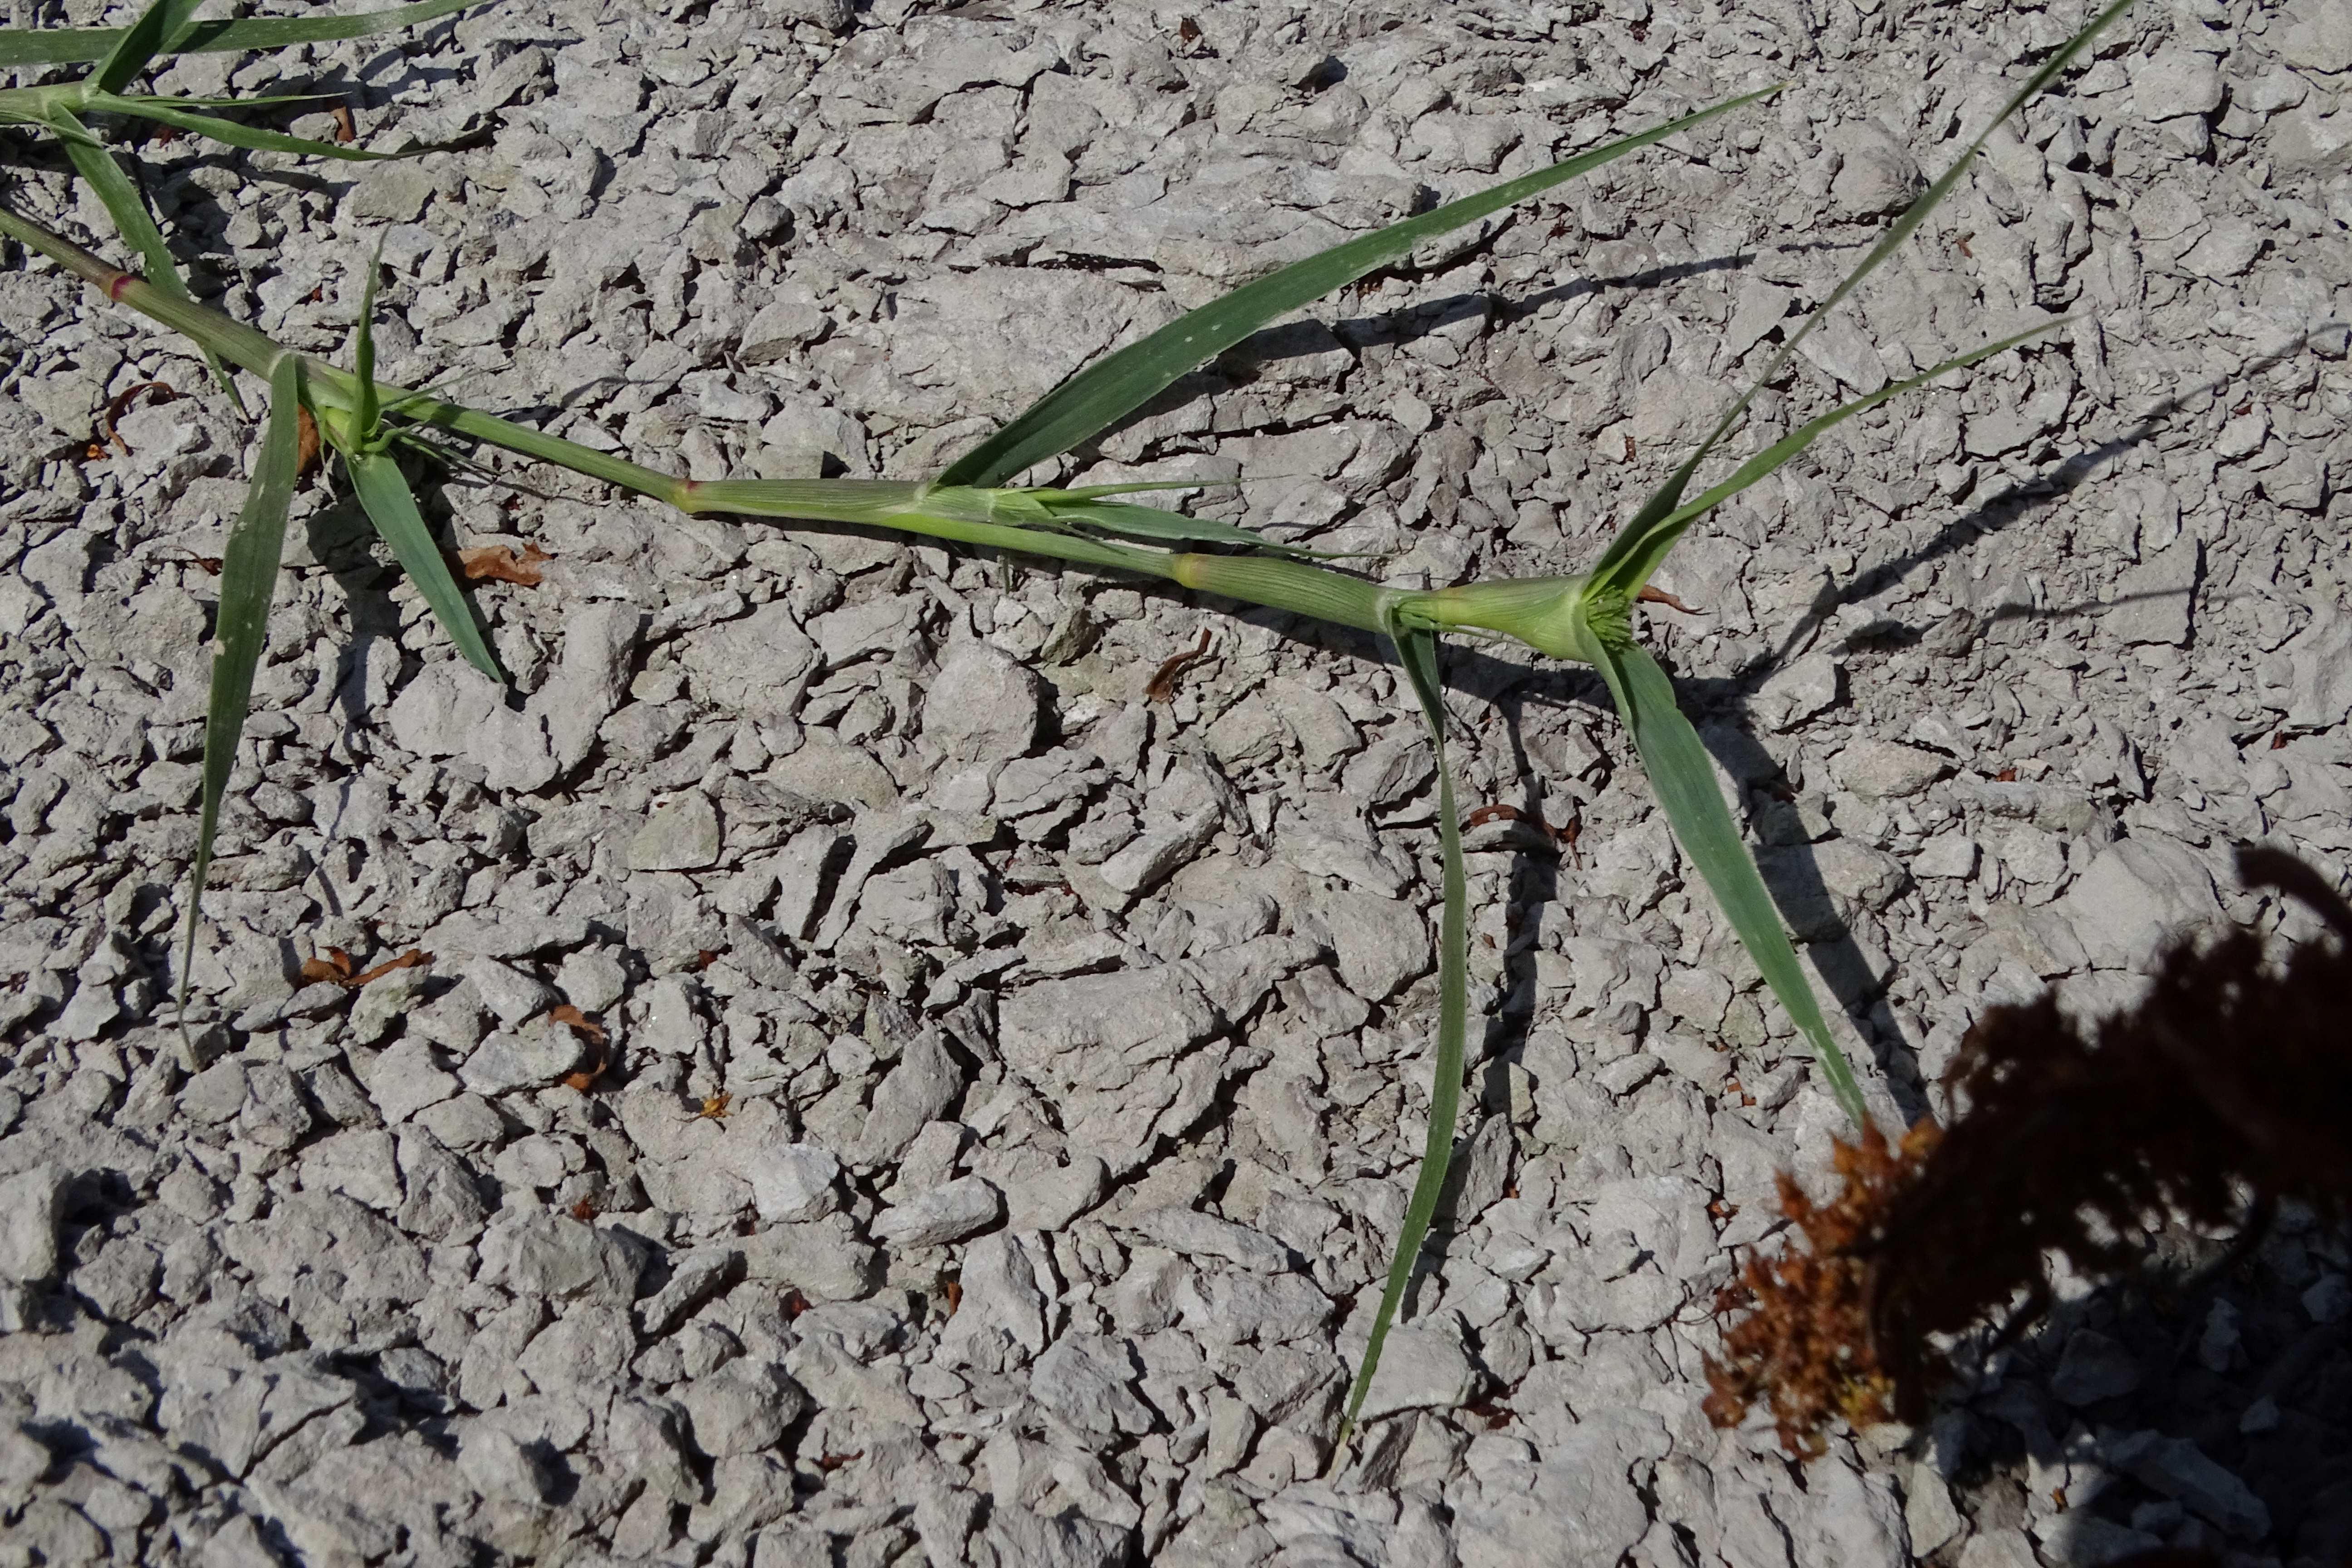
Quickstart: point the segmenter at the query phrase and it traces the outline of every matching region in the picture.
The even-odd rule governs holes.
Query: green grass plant
[[[344,161],[371,161],[383,155],[247,125],[208,110],[298,101],[299,97],[170,98],[124,92],[155,61],[181,52],[245,50],[383,32],[432,19],[486,0],[428,0],[391,11],[336,17],[201,22],[194,16],[204,0],[153,0],[128,28],[0,30],[0,68],[96,62],[91,73],[77,82],[0,89],[0,122],[41,128],[58,137],[73,167],[97,195],[122,240],[140,255],[149,279],[186,298],[188,288],[131,175],[86,121],[92,114],[142,121],[243,149],[321,156]],[[207,349],[206,359],[218,383],[234,402],[238,394],[220,363]]]
[[[1459,634],[1513,639],[1549,658],[1591,664],[1606,682],[1675,837],[1770,988],[1811,1047],[1831,1091],[1855,1123],[1866,1121],[1865,1105],[1670,679],[1633,636],[1632,605],[1691,524],[1777,469],[1836,425],[1917,386],[2026,342],[2035,331],[1985,344],[1799,426],[1686,500],[1700,468],[1828,310],[1841,304],[1957,185],[1990,133],[2071,65],[2131,0],[2116,0],[2037,69],[1944,174],[1894,224],[1582,575],[1478,582],[1424,590],[1388,586],[1234,527],[1118,499],[1144,487],[1019,488],[1009,481],[1098,436],[1202,363],[1302,306],[1411,254],[1417,245],[1765,96],[1735,98],[1345,243],[1239,289],[1079,372],[929,481],[681,479],[433,395],[375,383],[368,326],[375,271],[370,265],[351,372],[300,355],[187,298],[175,280],[141,279],[2,208],[0,231],[269,384],[269,420],[249,500],[226,557],[204,773],[203,827],[187,919],[192,943],[205,866],[258,654],[292,481],[291,408],[307,406],[342,458],[363,506],[470,662],[492,679],[499,672],[446,571],[392,454],[393,440],[433,430],[555,464],[691,512],[854,523],[1142,577],[1361,629],[1387,639],[1412,686],[1436,749],[1444,900],[1438,946],[1440,1014],[1426,1145],[1343,1419],[1341,1459],[1438,1205],[1454,1144],[1468,1028],[1465,881],[1440,666],[1442,638]],[[164,15],[148,37],[194,37],[183,8],[161,0],[141,22]],[[133,54],[134,27],[114,47]]]

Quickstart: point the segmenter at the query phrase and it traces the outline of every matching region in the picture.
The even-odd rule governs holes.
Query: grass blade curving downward
[[[264,644],[299,462],[299,418],[301,392],[299,357],[289,352],[282,353],[269,374],[269,404],[260,452],[247,500],[224,548],[203,762],[199,832],[194,861],[177,998],[184,1057],[190,1072],[200,1068],[186,1017],[195,937],[219,817],[250,702],[253,681]]]
[[[499,666],[422,515],[395,459],[383,450],[358,449],[343,454],[360,503],[442,625],[468,662],[492,680],[504,680]]]
[[[1694,727],[1677,708],[1671,680],[1646,650],[1631,642],[1601,645],[1598,665],[1633,740],[1678,843],[1698,870],[1771,990],[1811,1045],[1836,1100],[1857,1126],[1867,1124],[1865,1109],[1850,1065],[1832,1037],[1761,876],[1724,800],[1706,752]]]
[[[165,52],[172,37],[184,30],[204,0],[154,0],[128,28],[122,30],[88,82],[99,91],[115,93],[136,78],[158,54]]]
[[[184,22],[163,36],[161,45],[148,55],[262,50],[302,43],[334,41],[391,31],[425,22],[491,0],[421,0],[416,4],[351,15]],[[0,68],[79,63],[104,59],[121,47],[129,28],[0,29]]]
[[[948,468],[942,484],[995,487],[1032,465],[1054,458],[1098,434],[1204,362],[1244,340],[1261,328],[1382,266],[1394,264],[1424,242],[1779,89],[1774,87],[1730,100],[1339,245],[1234,290],[1076,374]]]
[[[143,119],[247,150],[269,151],[355,162],[377,161],[395,156],[331,143],[247,125],[217,116],[191,110],[183,101],[168,98],[93,91],[85,96],[86,110]]]
[[[1438,779],[1444,904],[1439,944],[1440,1016],[1429,1121],[1423,1157],[1402,1225],[1365,1351],[1351,1386],[1335,1446],[1334,1469],[1339,1466],[1373,1381],[1385,1342],[1411,1279],[1443,1192],[1451,1160],[1465,1069],[1467,1022],[1466,879],[1446,740],[1447,719],[1438,663],[1438,640],[1433,631],[1401,625],[1392,611],[1386,615],[1391,641],[1419,700],[1433,740]]]
[[[119,237],[141,256],[147,276],[159,287],[186,301],[194,299],[135,184],[110,151],[68,110],[58,106],[43,123],[58,134],[77,172],[89,183],[115,225]],[[204,349],[205,362],[216,382],[242,415],[243,402],[225,365],[210,348]]]

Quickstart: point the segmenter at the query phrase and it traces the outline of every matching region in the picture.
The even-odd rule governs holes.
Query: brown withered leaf
[[[1936,1145],[1941,1131],[1924,1117],[1895,1149],[1875,1126],[1866,1128],[1857,1144],[1833,1143],[1840,1190],[1829,1203],[1816,1205],[1785,1172],[1778,1176],[1780,1208],[1801,1235],[1773,1257],[1751,1252],[1738,1280],[1717,1295],[1717,1315],[1745,1313],[1724,1331],[1723,1359],[1707,1358],[1705,1370],[1710,1391],[1702,1407],[1717,1426],[1736,1427],[1754,1404],[1768,1403],[1783,1447],[1792,1456],[1816,1455],[1824,1448],[1823,1430],[1837,1417],[1858,1426],[1891,1419],[1895,1389],[1878,1361],[1868,1331],[1868,1268],[1859,1251],[1878,1235],[1891,1202],[1916,1179],[1919,1163]]]
[[[315,420],[309,407],[298,405],[298,477],[309,476],[319,467],[321,450],[321,437]]]
[[[609,1065],[607,1058],[600,1053],[591,1067],[565,1075],[561,1081],[562,1085],[583,1094],[591,1092]]]
[[[305,960],[300,966],[301,976],[310,983],[330,982],[355,989],[396,970],[430,964],[432,956],[415,948],[363,971],[355,972],[355,962],[345,950],[330,945],[325,951],[325,956]]]
[[[1160,664],[1146,685],[1147,700],[1163,703],[1173,702],[1180,677],[1187,667],[1207,657],[1211,645],[1210,632],[1203,627],[1195,647],[1172,656]]]
[[[179,395],[176,389],[163,382],[151,380],[136,384],[112,397],[100,413],[100,426],[106,443],[125,457],[131,455],[131,450],[118,431],[116,423],[119,418],[141,395],[152,391],[160,391],[164,395],[159,401],[173,401]]]
[[[509,546],[487,546],[457,550],[457,554],[461,574],[469,581],[495,580],[527,587],[540,586],[543,577],[538,567],[554,558],[533,542],[526,542],[520,557]]]
[[[552,1009],[548,1016],[551,1021],[568,1026],[590,1044],[600,1047],[607,1042],[608,1036],[604,1028],[590,1020],[575,1005],[566,1003]]]
[[[354,962],[347,952],[338,947],[330,946],[324,950],[324,955],[304,960],[299,967],[300,977],[308,983],[333,982],[348,984],[355,969]]]

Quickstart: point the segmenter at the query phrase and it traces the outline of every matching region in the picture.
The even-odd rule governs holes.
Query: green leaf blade
[[[163,98],[92,92],[86,102],[89,110],[144,119],[249,151],[270,151],[301,155],[322,156],[348,162],[381,161],[394,155],[342,146],[247,125],[215,115],[194,112]]]
[[[1707,753],[1696,731],[1677,707],[1671,681],[1653,658],[1636,644],[1601,647],[1598,666],[1631,732],[1655,795],[1685,856],[1696,867],[1776,997],[1811,1045],[1835,1098],[1857,1127],[1867,1124],[1867,1112],[1851,1066],[1832,1037],[1776,907],[1718,786]]]
[[[421,0],[416,4],[353,15],[187,22],[166,37],[159,51],[163,54],[251,51],[365,37],[415,26],[493,0]],[[71,64],[103,60],[121,47],[128,28],[28,28],[0,31],[0,68]]]
[[[1096,436],[1197,366],[1273,321],[1382,266],[1401,260],[1421,244],[1764,96],[1778,88],[1743,95],[1343,243],[1240,288],[1077,373],[955,462],[941,478],[941,484],[992,487]]]
[[[123,29],[89,81],[91,87],[101,92],[116,92],[138,76],[157,55],[164,51],[171,38],[185,29],[204,0],[154,0],[129,28]]]
[[[504,677],[433,536],[395,460],[384,452],[361,450],[344,453],[345,463],[362,506],[454,643],[471,665],[496,682]]]
[[[72,165],[97,195],[116,226],[119,237],[140,256],[148,281],[181,300],[192,301],[192,295],[133,182],[112,153],[68,110],[54,108],[47,124],[59,134]],[[216,354],[205,348],[205,359],[215,379],[241,414],[244,406],[227,370]]]
[[[1594,574],[1595,586],[1635,594],[1663,563],[1681,537],[1699,517],[1769,476],[1806,449],[1830,428],[1952,371],[1967,367],[2047,333],[2065,322],[2063,317],[1953,357],[1911,377],[1836,408],[1795,429],[1743,462],[1730,476],[1693,500],[1664,513],[1638,531],[1631,526],[1619,537],[1629,543]]]
[[[1447,721],[1438,663],[1438,640],[1433,631],[1402,625],[1392,613],[1388,617],[1390,637],[1420,702],[1433,742],[1438,773],[1443,900],[1440,938],[1440,1016],[1430,1114],[1423,1152],[1363,1355],[1352,1383],[1335,1447],[1334,1468],[1340,1464],[1375,1377],[1380,1359],[1444,1193],[1458,1118],[1466,1050],[1467,1012],[1466,877],[1446,740]]]
[[[193,868],[177,998],[184,1052],[191,1071],[198,1067],[185,1017],[195,938],[221,812],[250,704],[253,682],[264,645],[299,463],[300,365],[299,355],[282,353],[269,375],[269,404],[262,445],[246,503],[224,549],[202,767],[199,831]]]
[[[1626,576],[1626,558],[1643,551],[1647,535],[1680,504],[1682,493],[1703,459],[1729,431],[1760,390],[1780,374],[1807,337],[1891,255],[1956,188],[1990,137],[2061,74],[2134,0],[2115,0],[2041,66],[1951,163],[1892,225],[1833,291],[1782,344],[1746,392],[1735,401],[1693,453],[1651,497],[1612,541],[1592,570],[1596,581],[1622,582]]]

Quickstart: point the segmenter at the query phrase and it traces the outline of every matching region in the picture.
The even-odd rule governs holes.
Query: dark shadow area
[[[2286,349],[2252,359],[2235,372],[2165,398],[2122,434],[2062,460],[2050,474],[2006,488],[1980,500],[1968,512],[1946,524],[1924,543],[1903,554],[1864,571],[1826,596],[1801,618],[1766,663],[1776,667],[1806,644],[1823,624],[1846,604],[1866,600],[1892,587],[1919,567],[1955,552],[1979,538],[1999,532],[2073,492],[2112,459],[2153,439],[2164,424],[2196,398],[2216,394],[2234,382],[2281,364],[2320,339],[2330,329],[2322,327],[2305,333]]]

